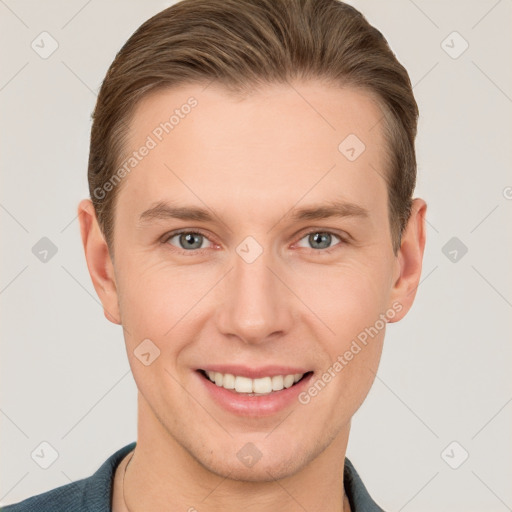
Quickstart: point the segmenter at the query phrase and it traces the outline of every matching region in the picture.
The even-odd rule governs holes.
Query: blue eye
[[[313,230],[306,234],[301,240],[307,239],[307,243],[310,244],[310,247],[315,250],[324,250],[324,252],[328,252],[328,250],[334,248],[330,245],[333,240],[333,237],[337,239],[341,242],[344,242],[339,236],[327,231]],[[304,246],[298,245],[302,247]]]
[[[188,250],[194,250],[203,249],[202,245],[205,240],[209,240],[204,235],[198,232],[188,231],[183,231],[172,234],[164,240],[164,243],[169,243],[179,249],[183,249],[187,252],[191,252]],[[178,246],[170,242],[173,238],[178,238]]]
[[[197,252],[208,248],[207,243],[213,244],[206,235],[198,231],[183,231],[170,233],[165,237],[162,243],[170,245],[176,248],[179,253],[189,255],[193,255]],[[337,245],[346,243],[346,241],[340,236],[328,231],[324,231],[317,229],[307,233],[301,238],[297,244],[300,247],[308,248],[317,253],[329,253],[333,250],[335,250]],[[337,238],[339,244],[331,245]],[[302,240],[306,240],[306,245],[302,245]],[[174,243],[171,240],[176,239]]]

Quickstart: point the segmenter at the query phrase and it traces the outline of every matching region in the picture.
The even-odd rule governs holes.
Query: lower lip
[[[307,386],[314,373],[311,373],[289,388],[278,391],[274,391],[265,395],[253,396],[226,389],[213,383],[199,372],[195,372],[209,393],[218,404],[226,410],[239,415],[256,417],[269,416],[278,412],[294,404],[298,404],[298,396]]]

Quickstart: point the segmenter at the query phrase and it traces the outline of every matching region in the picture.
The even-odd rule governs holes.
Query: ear
[[[83,199],[78,206],[78,216],[80,224],[81,236],[88,268],[95,290],[102,303],[105,317],[114,324],[121,324],[114,270],[107,244],[99,226],[93,204],[90,199]]]
[[[425,223],[425,217],[427,206],[424,200],[417,198],[413,200],[410,217],[402,236],[401,245],[396,257],[396,263],[399,270],[399,274],[393,286],[391,294],[391,304],[401,304],[400,309],[393,307],[397,313],[393,318],[388,320],[389,324],[400,320],[407,314],[413,303],[420,280],[426,236]]]

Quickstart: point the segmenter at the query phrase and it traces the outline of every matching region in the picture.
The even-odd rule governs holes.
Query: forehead
[[[203,85],[186,85],[153,93],[139,102],[131,120],[123,163],[135,152],[140,153],[124,179],[122,193],[133,209],[138,205],[146,207],[152,201],[172,197],[199,204],[201,198],[218,198],[218,206],[226,207],[226,200],[247,210],[253,207],[257,211],[264,203],[258,203],[258,197],[266,199],[266,209],[272,200],[297,202],[305,194],[317,202],[327,194],[331,200],[341,195],[366,207],[386,200],[386,186],[384,180],[386,147],[381,128],[382,112],[372,96],[359,90],[329,86],[315,81],[285,85],[269,85],[243,95],[233,95],[217,84]],[[150,148],[141,159],[140,151],[144,146]]]

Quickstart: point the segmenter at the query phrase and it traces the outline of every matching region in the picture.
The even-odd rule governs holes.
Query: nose
[[[233,267],[224,280],[224,285],[217,292],[222,295],[218,297],[218,307],[216,316],[217,326],[222,334],[229,337],[238,339],[247,344],[261,344],[275,340],[289,332],[293,324],[294,297],[286,285],[286,277],[272,256],[265,251],[255,261],[249,262],[235,252],[233,260]]]

